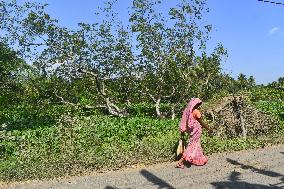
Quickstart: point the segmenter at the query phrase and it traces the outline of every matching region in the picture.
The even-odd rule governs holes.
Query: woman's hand
[[[213,130],[210,128],[208,128],[208,133],[211,137],[213,134]]]
[[[208,130],[208,132],[213,132],[213,130],[209,128],[207,124],[200,118],[201,119],[197,119],[199,123],[200,123],[202,127]]]
[[[180,132],[180,139],[183,139],[185,135],[185,132]]]

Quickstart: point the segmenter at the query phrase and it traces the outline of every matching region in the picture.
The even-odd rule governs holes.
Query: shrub
[[[158,120],[150,118],[137,118],[139,117],[121,119],[104,116],[76,117],[69,115],[65,115],[60,118],[54,126],[50,127],[42,127],[34,129],[21,130],[8,130],[2,129],[0,142],[1,152],[0,174],[1,179],[17,179],[38,178],[60,176],[67,174],[72,174],[88,170],[97,170],[114,169],[132,164],[141,163],[152,163],[156,161],[167,160],[173,157],[172,150],[172,145],[178,138],[177,122],[169,120]]]

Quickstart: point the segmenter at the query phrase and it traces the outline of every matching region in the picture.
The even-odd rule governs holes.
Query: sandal
[[[179,168],[184,169],[185,166],[182,164],[178,163],[175,167],[175,168]]]

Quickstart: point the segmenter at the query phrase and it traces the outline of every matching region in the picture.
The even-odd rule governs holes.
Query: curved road
[[[92,175],[68,178],[59,180],[39,181],[33,181],[21,183],[17,183],[7,186],[2,185],[2,188],[21,189],[92,189],[169,189],[174,188],[195,189],[193,188],[202,189],[212,188],[215,189],[243,189],[256,188],[260,189],[273,188],[284,188],[284,145],[278,145],[261,149],[244,151],[229,153],[215,154],[210,156],[208,164],[202,167],[191,166],[190,168],[180,169],[174,168],[175,163],[167,163],[144,168],[138,168]]]

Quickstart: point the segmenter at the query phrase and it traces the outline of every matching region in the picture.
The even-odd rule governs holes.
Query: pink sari
[[[197,98],[193,98],[188,104],[186,108],[183,112],[182,118],[180,124],[180,131],[183,132],[188,132],[190,135],[190,137],[188,145],[183,154],[183,158],[190,163],[196,165],[204,165],[207,163],[208,159],[205,155],[204,157],[203,151],[201,147],[201,140],[202,128],[200,124],[194,117],[192,111],[193,113],[194,107],[198,104],[203,102],[201,100]]]

